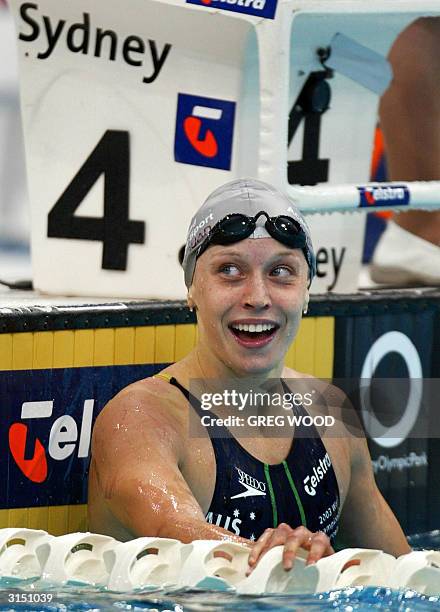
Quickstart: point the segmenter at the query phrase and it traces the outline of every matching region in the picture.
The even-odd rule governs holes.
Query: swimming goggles
[[[270,236],[279,242],[291,248],[297,248],[304,249],[306,246],[306,236],[300,224],[294,219],[288,216],[281,215],[275,217],[271,217],[264,211],[260,211],[253,217],[238,213],[229,214],[215,224],[209,232],[207,236],[200,246],[197,253],[197,259],[211,244],[224,245],[228,245],[246,239],[255,231],[259,217],[263,215],[267,218],[264,226]]]

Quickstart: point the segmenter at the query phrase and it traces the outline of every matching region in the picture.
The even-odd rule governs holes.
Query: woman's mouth
[[[259,348],[267,345],[272,341],[279,327],[276,323],[234,323],[229,326],[229,328],[237,343],[247,348]]]

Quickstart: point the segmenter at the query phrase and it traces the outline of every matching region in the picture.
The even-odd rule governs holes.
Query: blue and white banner
[[[123,388],[132,382],[152,375],[164,367],[163,365],[141,365],[94,367],[0,372],[0,404],[2,408],[2,426],[0,436],[0,478],[4,485],[0,489],[0,508],[10,508],[87,503],[87,474],[90,456],[91,433],[94,420],[107,402]]]

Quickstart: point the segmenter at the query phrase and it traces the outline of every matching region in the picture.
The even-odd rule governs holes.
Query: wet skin
[[[189,416],[192,410],[179,390],[160,378],[150,378],[136,383],[123,390],[107,405],[98,418],[94,429],[89,487],[89,517],[91,530],[111,535],[121,540],[147,535],[175,538],[188,543],[194,539],[226,539],[250,543],[204,520],[214,491],[216,467],[212,446],[206,431],[198,438],[189,435]],[[271,238],[248,239],[227,247],[213,245],[198,259],[188,303],[196,308],[199,334],[197,345],[191,353],[164,371],[188,388],[192,379],[228,378],[241,381],[282,377],[286,379],[308,376],[284,367],[285,355],[298,330],[302,311],[307,300],[307,265],[302,251],[288,249]],[[348,511],[341,516],[341,526],[350,545],[384,549],[395,554],[407,553],[409,548],[396,520],[375,486],[367,447],[364,439],[333,436],[322,439],[333,463],[343,503]],[[268,529],[252,547],[249,564],[252,568],[263,553],[273,546],[284,544],[284,567],[290,568],[299,545],[308,550],[310,563],[332,552],[328,538],[320,533],[314,534],[301,527],[280,525],[275,529]],[[283,462],[289,451],[292,439],[263,437],[243,438],[236,436],[241,445],[260,461],[271,464]],[[255,342],[237,329],[240,324],[274,326]],[[223,414],[220,406],[215,413]]]
[[[190,294],[190,301],[197,310],[199,337],[196,353],[206,378],[237,377],[275,378],[281,375],[285,355],[297,332],[304,307],[307,301],[307,263],[301,250],[289,249],[271,238],[247,239],[229,246],[213,245],[201,256],[197,264]],[[241,341],[234,329],[240,323],[255,324],[262,323],[274,325],[273,333],[262,343]]]

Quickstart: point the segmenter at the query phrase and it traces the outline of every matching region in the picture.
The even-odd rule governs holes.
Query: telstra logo
[[[270,19],[274,19],[277,5],[277,0],[186,0],[187,3],[192,4],[242,13]]]
[[[375,186],[365,186],[357,187],[360,195],[359,207],[380,206],[397,206],[408,205],[410,200],[410,194],[407,185],[392,185],[383,184]]]
[[[174,157],[176,162],[226,170],[230,170],[233,140],[235,111],[235,102],[179,93],[177,105]]]
[[[89,453],[94,403],[94,399],[86,399],[84,403],[79,432],[77,422],[69,415],[63,415],[56,419],[50,427],[47,450],[41,440],[34,432],[46,426],[46,431],[42,438],[47,439],[47,422],[41,420],[51,418],[53,410],[54,400],[29,402],[22,402],[21,420],[30,423],[16,422],[11,425],[9,431],[9,447],[12,457],[23,474],[32,482],[41,483],[47,479],[48,471],[48,457],[56,461],[65,460],[73,454],[77,447],[77,458],[86,458]]]

